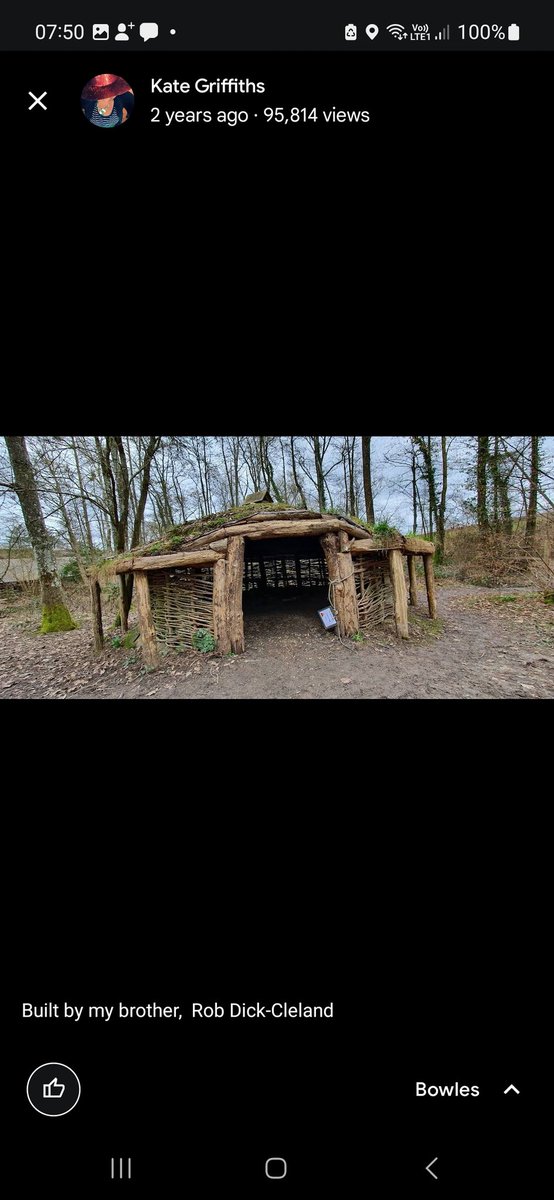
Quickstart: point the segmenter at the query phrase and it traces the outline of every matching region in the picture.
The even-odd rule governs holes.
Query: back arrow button
[[[438,1176],[430,1169],[438,1160],[438,1155],[426,1166],[426,1170],[433,1178],[438,1179]]]

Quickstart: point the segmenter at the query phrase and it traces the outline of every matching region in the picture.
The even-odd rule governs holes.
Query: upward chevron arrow
[[[511,1084],[504,1090],[504,1094],[506,1094],[510,1091],[514,1091],[515,1093],[519,1095],[520,1094],[519,1089],[516,1088],[515,1085]]]

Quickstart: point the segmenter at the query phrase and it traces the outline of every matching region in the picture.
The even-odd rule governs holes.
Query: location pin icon
[[[366,26],[365,31],[368,37],[372,40],[378,35],[379,29],[376,24],[371,23]]]

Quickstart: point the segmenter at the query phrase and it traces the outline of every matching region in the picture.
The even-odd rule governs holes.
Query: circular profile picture
[[[132,113],[134,105],[134,94],[128,83],[121,77],[111,74],[99,74],[88,81],[81,92],[81,106],[83,114],[92,125],[109,128],[124,124]]]

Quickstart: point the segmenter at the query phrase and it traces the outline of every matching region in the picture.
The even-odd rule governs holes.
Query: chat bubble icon
[[[142,22],[139,27],[139,32],[140,36],[145,42],[158,37],[159,31],[158,24],[155,22]]]

